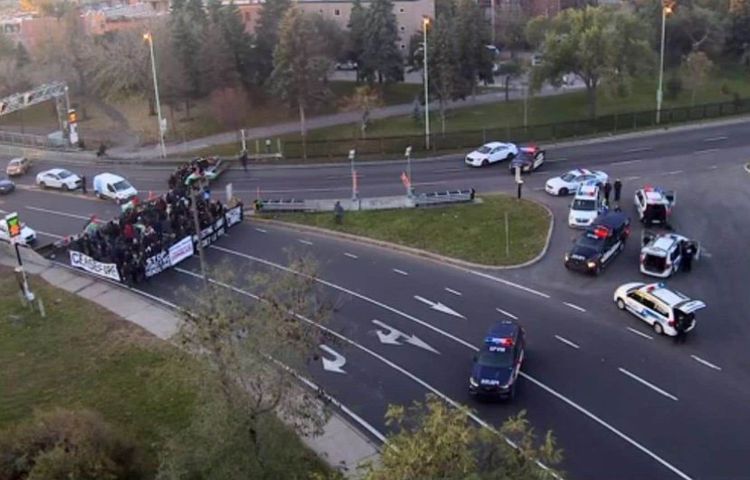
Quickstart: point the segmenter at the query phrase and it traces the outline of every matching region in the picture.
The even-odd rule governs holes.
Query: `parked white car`
[[[545,185],[545,190],[548,194],[563,196],[577,192],[578,188],[582,185],[591,183],[600,186],[604,185],[608,178],[607,174],[601,171],[593,171],[585,169],[575,169],[557,177],[552,178],[547,181]]]
[[[514,159],[518,154],[518,148],[514,143],[490,142],[473,151],[466,156],[465,163],[470,166],[477,167],[487,166],[488,164]]]
[[[656,283],[647,285],[642,283],[628,283],[617,288],[614,294],[614,301],[619,309],[628,311],[651,326],[657,334],[665,334],[674,337],[677,333],[676,327],[677,323],[683,325],[686,332],[691,331],[696,325],[694,312],[707,306],[702,301],[694,300],[679,292],[668,288],[664,283]]]
[[[94,192],[98,198],[114,200],[119,203],[124,203],[128,201],[133,197],[137,196],[138,192],[127,180],[120,176],[109,173],[103,173],[94,177],[93,182]]]
[[[570,206],[568,222],[569,226],[573,228],[582,228],[591,225],[603,210],[603,199],[598,186],[592,184],[590,185],[581,185],[578,190]]]
[[[55,168],[41,172],[36,176],[36,184],[43,188],[53,188],[65,190],[73,190],[81,188],[82,180],[79,176],[67,170],[59,168]]]
[[[19,237],[19,244],[24,245],[31,246],[36,240],[36,232],[24,223],[21,223],[21,233]],[[0,241],[10,242],[10,237],[7,228],[7,223],[0,218]]]

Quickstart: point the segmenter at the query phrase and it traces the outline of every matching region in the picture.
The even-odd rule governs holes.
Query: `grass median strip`
[[[546,209],[533,202],[500,195],[482,196],[481,203],[393,210],[346,212],[341,226],[336,224],[332,213],[291,213],[263,215],[267,218],[318,227],[395,243],[458,259],[487,265],[504,266],[520,264],[532,259],[540,253],[544,247],[550,223],[550,219]],[[507,213],[508,221],[507,252],[506,247],[505,217]]]

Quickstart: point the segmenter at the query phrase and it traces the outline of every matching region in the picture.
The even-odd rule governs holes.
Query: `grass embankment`
[[[17,294],[18,289],[12,270],[0,266],[0,431],[18,422],[28,420],[35,409],[47,410],[56,407],[72,409],[87,408],[100,412],[106,420],[130,434],[145,451],[152,476],[156,473],[158,455],[166,439],[188,425],[198,399],[195,371],[201,369],[197,361],[97,305],[86,301],[35,278],[31,279],[32,288],[45,302],[47,317],[43,318],[22,306]],[[288,448],[303,450],[304,448],[294,434],[284,428],[279,422],[278,430]],[[306,451],[300,456],[308,459],[306,468],[317,470],[322,466],[312,453]]]
[[[536,203],[505,196],[482,196],[482,203],[437,207],[377,211],[345,212],[342,226],[336,224],[332,213],[296,213],[265,215],[266,218],[314,226],[390,242],[480,264],[499,266],[516,265],[530,260],[539,254],[544,247],[550,223],[550,219],[546,210]],[[505,213],[509,219],[509,255],[506,255]]]

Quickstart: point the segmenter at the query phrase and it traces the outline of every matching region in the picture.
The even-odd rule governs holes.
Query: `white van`
[[[123,203],[138,195],[137,190],[124,178],[114,174],[108,173],[103,173],[94,177],[93,184],[95,194],[98,198],[114,200],[119,203]]]

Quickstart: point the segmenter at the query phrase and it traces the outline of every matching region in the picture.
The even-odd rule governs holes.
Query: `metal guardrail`
[[[257,205],[256,209],[262,212],[271,211],[279,211],[294,212],[305,211],[307,210],[305,201],[298,199],[261,199]]]
[[[475,189],[469,189],[467,190],[457,190],[441,191],[418,194],[414,198],[415,206],[425,205],[429,205],[451,203],[460,203],[473,202],[475,195]]]
[[[57,143],[45,136],[39,135],[18,133],[16,132],[0,131],[0,144],[5,144],[22,147],[26,147],[48,149],[64,150],[65,146]]]

